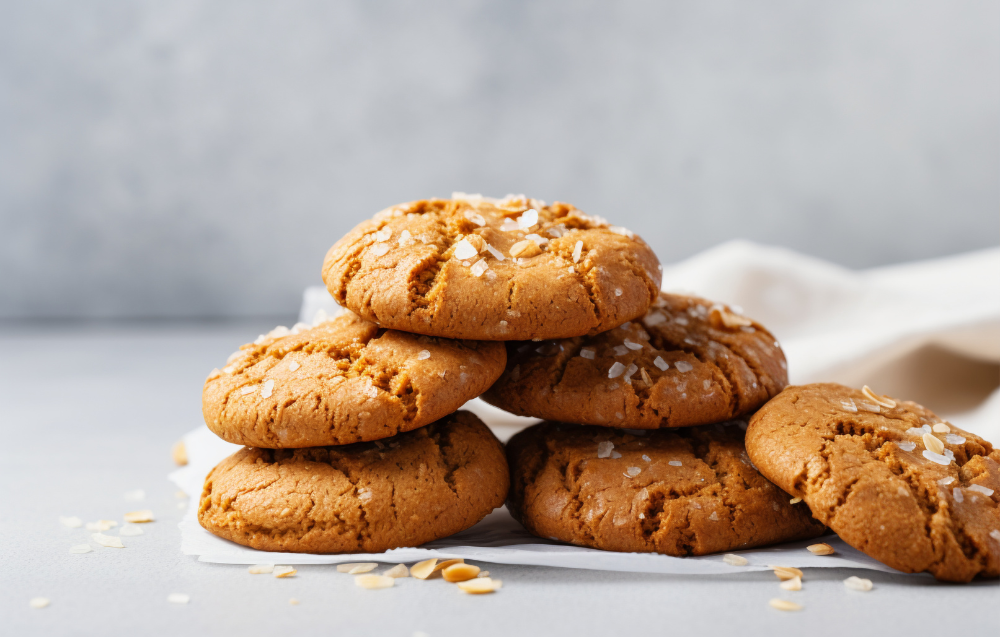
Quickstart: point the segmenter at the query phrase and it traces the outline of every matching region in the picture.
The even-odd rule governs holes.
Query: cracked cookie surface
[[[223,439],[233,443],[266,448],[292,448],[344,444],[381,439],[424,426],[456,410],[490,386],[502,372],[506,355],[501,343],[442,339],[383,329],[349,312],[311,327],[300,324],[291,330],[279,328],[244,346],[230,358],[225,368],[211,372],[203,388],[203,416],[208,427]]]
[[[817,518],[839,534],[845,542],[888,565],[904,572],[928,571],[941,580],[965,582],[976,576],[997,577],[1000,571],[1000,452],[984,439],[943,422],[930,411],[916,403],[898,401],[835,384],[816,384],[787,388],[752,417],[747,433],[747,452],[761,472],[787,492],[803,499]]]
[[[536,338],[561,338],[601,332],[642,315],[658,293],[661,277],[659,261],[646,243],[629,231],[584,214],[567,203],[547,204],[518,195],[499,200],[472,195],[455,198],[423,200],[394,206],[361,223],[329,250],[323,266],[323,279],[336,301],[367,319],[390,328],[444,337],[484,340],[526,340]]]
[[[813,520],[806,506],[789,504],[789,497],[753,468],[743,446],[743,421],[700,427],[632,433],[597,427],[546,422],[518,433],[507,444],[508,461],[511,468],[511,488],[507,504],[512,515],[537,536],[605,550],[629,552],[656,552],[676,556],[701,555],[817,536],[825,532],[824,526]]]
[[[381,441],[344,446],[288,450],[244,448],[220,463],[207,476],[199,504],[198,519],[202,526],[215,535],[259,550],[315,553],[378,552],[398,547],[415,546],[450,535],[472,526],[504,502],[508,488],[508,474],[502,446],[487,427],[469,412],[459,411],[429,426]]]
[[[481,397],[490,404],[515,414],[559,421],[638,429],[687,426],[718,422],[752,413],[787,385],[787,366],[780,345],[764,327],[707,300],[662,292],[643,317],[598,335],[542,342],[508,342],[507,368],[498,381]]]

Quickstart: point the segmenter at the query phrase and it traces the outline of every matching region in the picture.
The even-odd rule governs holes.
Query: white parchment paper
[[[766,569],[771,564],[801,567],[857,567],[892,572],[893,570],[849,547],[834,535],[809,541],[744,551],[733,551],[749,560],[748,566],[736,567],[723,563],[721,555],[681,558],[645,553],[618,553],[578,547],[540,539],[529,534],[503,508],[496,510],[472,528],[447,538],[429,543],[417,548],[400,548],[377,554],[350,554],[328,555],[266,552],[250,549],[214,536],[201,527],[196,518],[198,499],[205,476],[214,465],[241,447],[222,441],[203,426],[184,436],[189,458],[188,465],[170,474],[170,479],[191,496],[190,504],[180,525],[182,536],[182,551],[205,562],[236,564],[280,563],[285,564],[332,564],[345,562],[372,561],[391,563],[409,563],[430,558],[461,558],[484,562],[637,572],[695,574],[716,574]],[[838,552],[831,556],[815,556],[804,549],[807,545],[819,541],[829,542]]]
[[[1000,359],[1000,248],[947,258],[857,272],[786,250],[733,241],[664,269],[664,288],[741,306],[747,314],[768,326],[783,343],[792,384],[830,380],[856,386],[867,384],[898,398],[952,406],[952,411],[939,411],[939,415],[994,442],[1000,441],[1000,402],[996,366]],[[681,558],[652,554],[604,552],[540,539],[528,534],[504,509],[495,511],[474,527],[456,535],[415,548],[397,549],[380,554],[318,555],[261,552],[212,536],[197,523],[196,508],[204,478],[213,466],[239,448],[220,440],[203,426],[185,436],[190,464],[169,476],[192,500],[181,524],[183,552],[206,562],[242,564],[268,563],[329,564],[352,561],[411,562],[431,557],[462,558],[486,562],[653,573],[710,574],[762,570],[773,564],[800,567],[856,567],[890,572],[894,571],[846,545],[834,535],[809,541],[735,552],[749,560],[749,566],[733,567],[723,562],[720,555]],[[503,441],[534,420],[513,416],[475,400],[465,406],[483,419]],[[336,306],[323,288],[309,288],[305,295],[300,319],[309,322],[320,309],[330,313]],[[961,374],[967,391],[941,382],[941,356],[927,351],[946,352],[949,374]],[[806,545],[823,540],[836,548],[835,556],[816,556],[804,549]]]

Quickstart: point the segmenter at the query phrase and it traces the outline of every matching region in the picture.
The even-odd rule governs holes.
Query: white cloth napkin
[[[947,258],[857,272],[787,250],[731,241],[664,270],[664,290],[690,293],[737,306],[776,333],[787,355],[792,384],[830,380],[856,386],[867,383],[879,392],[925,404],[961,427],[996,442],[1000,434],[1000,248]],[[805,550],[808,541],[736,552],[749,560],[748,566],[736,567],[724,563],[719,555],[683,558],[651,554],[607,552],[555,543],[530,536],[502,508],[462,533],[415,548],[397,549],[380,554],[323,555],[272,553],[248,549],[209,534],[196,522],[197,501],[206,472],[239,447],[220,440],[203,426],[184,436],[190,464],[170,474],[170,479],[193,498],[181,524],[183,552],[206,562],[244,564],[266,563],[327,564],[353,561],[410,562],[434,557],[463,558],[487,562],[640,572],[711,574],[765,569],[771,564],[801,567],[850,567],[893,571],[831,536],[821,539],[837,549],[834,556],[815,556]],[[504,440],[535,420],[509,415],[476,399],[464,406],[477,414]],[[338,308],[324,288],[316,287],[306,290],[300,319],[309,323],[319,310],[334,313]]]

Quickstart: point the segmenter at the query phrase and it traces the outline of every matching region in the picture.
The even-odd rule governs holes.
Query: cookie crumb
[[[801,579],[803,576],[803,572],[799,569],[794,567],[790,567],[769,565],[769,568],[772,568],[776,576],[783,581],[798,577]]]
[[[119,537],[105,535],[101,533],[95,533],[91,535],[92,540],[102,546],[110,548],[126,548]]]
[[[390,245],[386,243],[376,243],[369,251],[377,257],[380,257],[386,254],[390,249]]]
[[[385,227],[375,233],[375,242],[381,242],[388,241],[392,235],[392,229],[388,227]]]
[[[383,573],[384,576],[395,578],[404,578],[409,577],[409,570],[405,564],[400,563],[393,567]]]
[[[446,581],[455,583],[469,580],[475,578],[480,571],[480,567],[469,564],[461,563],[459,564],[454,564],[442,570],[442,576]]]
[[[481,227],[486,224],[484,217],[480,214],[476,213],[471,210],[466,210],[464,214],[465,218],[477,225]]]
[[[715,328],[722,327],[728,329],[733,329],[751,326],[753,322],[747,318],[729,311],[722,305],[716,304],[709,309],[709,320]]]
[[[741,556],[733,554],[725,554],[722,559],[724,563],[733,566],[746,566],[749,562],[747,559]]]
[[[860,578],[856,576],[852,576],[844,580],[845,587],[851,590],[866,592],[872,590],[873,584],[871,580],[864,578]]]
[[[528,208],[517,220],[517,226],[519,230],[527,230],[538,224],[538,212],[533,208]]]
[[[931,451],[926,448],[922,453],[923,457],[937,464],[944,466],[948,466],[951,464],[951,460],[945,455],[938,454]]]
[[[489,267],[485,259],[481,259],[471,266],[471,271],[474,276],[479,277],[486,272]]]
[[[269,379],[263,383],[261,391],[261,396],[264,398],[268,398],[272,395],[273,391],[274,383],[275,383],[273,379]]]
[[[494,592],[502,587],[502,582],[499,580],[495,580],[489,577],[481,577],[457,583],[457,586],[464,592],[470,594],[486,594]]]
[[[780,589],[791,591],[800,591],[802,588],[802,583],[800,577],[797,576],[790,579],[782,581],[779,585]]]
[[[641,377],[643,381],[648,387],[652,387],[653,383],[651,378],[643,366],[640,370]]]
[[[297,569],[291,566],[287,565],[276,565],[273,569],[273,575],[277,578],[285,578],[293,576],[297,573]]]
[[[924,433],[922,437],[923,442],[926,449],[936,454],[943,454],[945,448],[943,443],[931,433]]]
[[[50,601],[48,598],[40,597],[36,597],[29,600],[29,606],[32,608],[39,609],[44,608],[50,605]]]
[[[797,611],[803,609],[802,605],[789,601],[778,598],[774,598],[769,601],[769,606],[778,610],[785,611]]]
[[[504,254],[488,243],[484,243],[485,249],[496,259],[501,262],[505,260]]]
[[[356,575],[355,580],[356,586],[371,590],[386,589],[394,586],[395,582],[395,578],[379,575],[368,574],[366,575]]]
[[[183,441],[179,441],[174,444],[171,451],[172,459],[177,466],[184,466],[188,464],[188,459],[185,445]]]
[[[133,523],[146,523],[154,521],[154,516],[152,510],[139,510],[126,513],[123,517],[126,522]]]
[[[436,557],[416,563],[410,569],[410,573],[414,578],[421,579],[426,579],[434,572],[434,568],[438,561]]]
[[[479,250],[467,239],[464,238],[455,244],[455,250],[453,254],[454,258],[462,261],[470,259],[478,254]]]
[[[509,250],[511,257],[518,259],[535,257],[542,252],[538,244],[534,240],[526,239],[513,244]]]
[[[879,405],[888,409],[892,409],[896,406],[896,402],[889,398],[877,395],[869,386],[864,385],[861,391],[868,399]]]
[[[647,327],[653,327],[663,323],[667,320],[665,315],[661,312],[657,311],[658,312],[653,312],[644,317],[643,321]]]
[[[167,596],[167,600],[169,603],[180,604],[188,604],[190,600],[190,595],[181,593],[172,593]]]
[[[815,555],[819,555],[823,556],[827,555],[831,555],[835,553],[835,551],[832,546],[826,543],[819,543],[808,546],[807,549],[808,551]]]

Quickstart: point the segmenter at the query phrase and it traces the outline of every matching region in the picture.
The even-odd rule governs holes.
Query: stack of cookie
[[[786,361],[778,343],[764,327],[717,303],[660,292],[661,266],[649,246],[633,233],[561,203],[550,205],[518,195],[500,200],[457,194],[451,200],[427,200],[393,206],[355,228],[327,253],[322,276],[335,300],[351,312],[313,325],[278,329],[243,347],[206,381],[203,400],[206,423],[221,438],[249,446],[221,464],[208,477],[198,513],[202,525],[215,534],[258,549],[311,552],[371,552],[423,543],[469,527],[506,499],[512,514],[538,536],[609,550],[698,555],[820,535],[836,516],[816,514],[801,469],[779,443],[749,457],[744,442],[747,418],[786,387]],[[475,415],[454,410],[479,395],[502,410],[546,420],[514,436],[505,450]],[[754,464],[781,467],[768,474],[785,492],[758,472]]]

